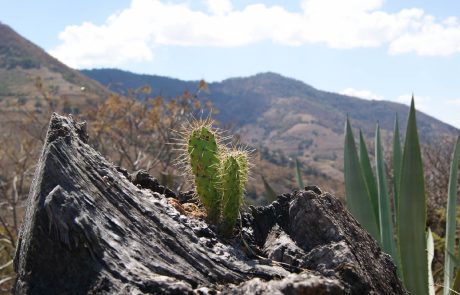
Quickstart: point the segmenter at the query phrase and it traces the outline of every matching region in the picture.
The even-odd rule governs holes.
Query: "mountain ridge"
[[[360,121],[362,109],[356,108],[356,104],[365,105],[367,110],[377,107],[372,114],[384,106],[396,111],[392,114],[390,122],[378,118],[382,128],[392,131],[395,113],[400,117],[402,127],[409,110],[409,106],[397,102],[382,100],[369,100],[318,89],[300,80],[269,71],[243,77],[232,77],[216,82],[209,82],[210,96],[213,101],[221,102],[225,99],[216,96],[220,95],[225,97],[229,95],[236,96],[250,92],[252,95],[263,94],[265,99],[273,99],[273,97],[294,97],[298,96],[311,99],[316,102],[325,103],[344,114],[345,119],[348,115],[352,120]],[[139,74],[117,69],[92,69],[90,70],[81,70],[82,73],[104,85],[113,85],[117,84],[117,88],[110,88],[116,92],[127,94],[127,89],[135,89],[148,84],[152,87],[155,95],[161,95],[172,97],[181,94],[181,91],[196,89],[199,81],[178,79],[159,75]],[[443,131],[448,133],[455,132],[457,128],[422,112],[416,111],[422,122],[428,118],[431,124],[440,124]],[[114,80],[124,81],[122,85]],[[239,88],[237,92],[233,92],[237,85]],[[344,98],[349,104],[343,104]]]
[[[319,90],[301,81],[285,77],[279,74],[268,72],[251,76],[226,79],[220,82],[208,82],[209,91],[206,95],[213,103],[218,111],[216,118],[221,122],[235,126],[234,131],[240,135],[242,141],[259,149],[263,153],[267,150],[275,151],[276,163],[292,164],[294,158],[299,159],[306,174],[324,175],[340,182],[343,181],[343,142],[344,124],[347,118],[351,120],[354,130],[361,129],[367,141],[371,142],[375,134],[375,128],[378,121],[385,146],[391,146],[391,136],[393,132],[395,116],[399,117],[401,126],[405,126],[409,110],[408,106],[394,102],[367,100]],[[153,95],[162,95],[166,97],[173,97],[186,90],[191,91],[197,88],[198,81],[184,81],[160,76],[140,75],[120,70],[107,69],[83,70],[82,73],[104,84],[117,85],[118,89],[111,89],[125,95],[129,89],[136,89],[147,84],[153,89]],[[417,117],[420,137],[423,142],[434,142],[446,137],[452,138],[458,132],[456,128],[418,111]]]
[[[51,56],[41,48],[20,35],[7,25],[0,21],[0,105],[5,111],[10,103],[16,100],[21,100],[23,104],[28,102],[31,110],[35,105],[43,103],[42,99],[43,91],[48,92],[54,97],[67,100],[76,105],[82,105],[88,101],[99,101],[101,97],[106,97],[110,92],[98,82],[91,79],[83,75],[78,71],[70,68],[55,58]],[[37,86],[37,79],[39,79],[45,88],[40,90]]]

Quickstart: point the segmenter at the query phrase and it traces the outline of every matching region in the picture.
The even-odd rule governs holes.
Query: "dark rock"
[[[176,194],[171,190],[163,185],[159,184],[158,180],[150,175],[145,171],[144,170],[140,170],[130,176],[130,180],[131,179],[133,184],[140,187],[141,188],[145,189],[149,189],[153,192],[158,192],[156,193],[162,194],[169,198],[176,198]]]
[[[309,269],[317,270],[327,276],[332,272],[348,285],[354,294],[365,294],[372,291],[384,294],[402,294],[401,283],[395,274],[396,269],[390,256],[381,251],[377,243],[359,224],[337,199],[328,193],[319,195],[311,191],[305,192],[296,192],[289,208],[290,228],[289,232],[291,237],[299,247],[308,253],[305,257],[306,264]]]
[[[317,194],[319,195],[323,194],[322,193],[321,189],[317,186],[313,185],[307,185],[309,186],[305,186],[305,191],[312,191]]]
[[[14,294],[301,294],[407,294],[402,287],[389,256],[381,252],[376,243],[333,196],[323,193],[317,188],[280,196],[277,201],[266,207],[252,207],[250,212],[243,213],[237,235],[232,239],[224,239],[202,220],[181,214],[171,203],[171,197],[176,197],[177,206],[195,199],[192,193],[175,193],[160,184],[143,170],[129,175],[125,169],[111,165],[87,144],[87,135],[83,124],[77,123],[72,119],[53,114],[46,139],[29,195],[26,212],[19,236],[14,263],[15,270],[18,274],[14,289]]]
[[[274,294],[297,295],[303,294],[314,295],[324,295],[322,294],[339,295],[346,294],[344,289],[339,280],[335,279],[328,279],[318,275],[313,274],[309,272],[298,274],[292,274],[280,280],[274,280],[266,282],[258,278],[252,279],[236,287],[231,287],[221,293],[224,294],[239,294],[243,295],[250,294]]]
[[[198,199],[196,196],[194,191],[189,191],[185,192],[180,192],[178,193],[177,198],[180,202],[181,203],[198,203]]]
[[[132,181],[131,177],[126,169],[123,168],[118,166],[114,166],[116,170],[117,171],[119,172],[129,180]]]
[[[265,255],[271,260],[281,262],[294,267],[304,267],[304,260],[305,252],[300,248],[292,240],[287,233],[286,233],[279,228],[276,224],[272,229],[272,230],[267,237],[264,246],[263,250]]]

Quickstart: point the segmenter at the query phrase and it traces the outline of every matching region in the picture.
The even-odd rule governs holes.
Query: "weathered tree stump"
[[[217,294],[394,294],[407,294],[397,276],[395,267],[390,258],[346,210],[336,198],[313,187],[281,196],[269,206],[253,208],[242,215],[238,234],[232,239],[225,239],[216,234],[202,219],[182,214],[181,203],[188,202],[187,194],[177,195],[143,172],[132,175],[108,162],[87,144],[88,137],[84,123],[77,123],[73,119],[53,114],[45,143],[30,191],[26,212],[20,233],[14,264],[17,275],[14,294]],[[176,197],[176,203],[171,202],[171,197]]]

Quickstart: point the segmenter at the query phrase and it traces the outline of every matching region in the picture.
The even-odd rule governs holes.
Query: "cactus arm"
[[[222,182],[221,186],[222,196],[222,220],[220,226],[221,233],[226,236],[231,236],[239,213],[239,210],[243,202],[244,187],[247,180],[248,169],[247,158],[246,154],[243,152],[237,151],[225,156],[222,162],[221,173]]]
[[[220,194],[217,187],[219,181],[218,176],[218,171],[220,164],[218,147],[215,134],[206,127],[203,126],[192,131],[188,140],[188,151],[190,158],[190,165],[195,181],[196,190],[200,200],[207,212],[207,220],[211,223],[217,224],[220,216]]]

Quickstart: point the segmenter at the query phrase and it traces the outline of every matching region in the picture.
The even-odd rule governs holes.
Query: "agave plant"
[[[456,292],[460,292],[460,273],[457,269],[457,277],[454,285],[452,281],[453,279],[454,267],[457,267],[460,255],[460,250],[457,250],[457,257],[455,260],[455,243],[456,221],[457,188],[458,180],[458,167],[460,155],[460,136],[459,134],[452,157],[452,160],[449,179],[448,193],[448,197],[446,215],[446,225],[445,248],[444,277],[444,295],[450,294],[450,289],[453,288]]]
[[[427,209],[423,167],[416,121],[416,110],[412,99],[405,136],[404,145],[402,151],[399,136],[399,123],[396,117],[395,124],[393,146],[393,212],[388,192],[382,146],[380,136],[380,129],[377,125],[375,140],[375,159],[376,175],[373,174],[366,146],[362,135],[360,132],[360,156],[359,158],[350,123],[347,118],[345,130],[344,174],[348,208],[355,217],[381,245],[384,251],[390,254],[398,269],[398,273],[406,288],[413,294],[434,294],[434,289],[431,271],[431,266],[433,247],[431,231],[426,229]],[[460,155],[460,134],[457,140],[452,158],[449,185],[447,210],[445,260],[444,271],[444,295],[450,294],[451,290],[460,291],[460,272],[458,271],[454,282],[453,273],[460,260],[460,251],[455,256],[455,242],[458,164]]]

